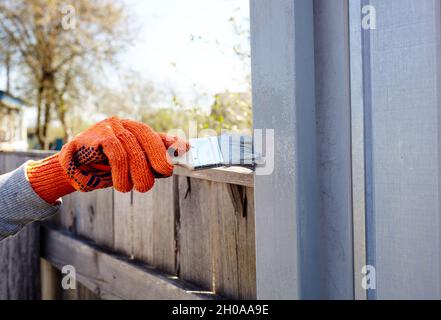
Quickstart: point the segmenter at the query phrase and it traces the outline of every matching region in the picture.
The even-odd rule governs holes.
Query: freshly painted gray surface
[[[352,172],[352,205],[353,223],[354,273],[354,298],[358,300],[364,300],[368,297],[365,290],[361,284],[363,275],[361,271],[366,264],[366,218],[365,211],[366,207],[365,194],[365,164],[364,107],[363,63],[363,49],[362,45],[363,37],[363,32],[361,18],[362,0],[351,0],[349,3],[349,26],[350,62],[350,84],[351,108],[350,112],[351,118],[351,138]]]
[[[440,192],[440,74],[440,31],[440,0],[370,0],[377,11],[377,30],[369,31],[364,40],[365,92],[366,149],[372,154],[365,161],[372,164],[366,173],[366,185],[371,187],[367,192],[368,263],[372,263],[376,266],[377,289],[369,298],[422,298],[441,299]]]
[[[273,175],[255,176],[256,232],[257,296],[260,299],[289,299],[318,297],[319,280],[318,273],[318,237],[316,155],[316,143],[314,71],[313,2],[309,0],[252,0],[251,5],[251,31],[254,125],[258,129],[275,129],[275,163]]]
[[[253,0],[251,4],[253,94],[255,128],[275,128],[275,172],[269,176],[257,176],[255,180],[257,279],[257,298],[349,298],[362,299],[441,298],[441,160],[441,115],[440,108],[441,82],[441,2],[437,0],[277,0],[273,1]],[[362,30],[362,8],[365,4],[374,6],[377,14],[377,30]],[[376,269],[376,290],[365,291],[361,285],[364,265],[373,265]]]
[[[349,41],[348,0],[314,0],[316,99],[318,155],[319,209],[320,277],[320,297],[324,299],[354,299],[354,294],[352,222],[351,175],[351,135]]]

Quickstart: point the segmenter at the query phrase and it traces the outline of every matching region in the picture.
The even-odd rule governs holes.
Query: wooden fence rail
[[[30,242],[40,237],[40,231],[33,225],[16,237],[0,244],[0,298],[39,298],[40,281],[43,288],[43,298],[187,298],[215,298],[219,296],[236,299],[255,299],[255,254],[253,174],[247,171],[217,169],[194,172],[179,168],[171,178],[157,180],[152,192],[144,194],[135,192],[121,193],[108,189],[85,193],[74,193],[64,198],[61,213],[51,220],[51,226],[41,233],[42,245],[41,282],[38,276],[40,251],[36,241],[29,247]],[[58,268],[65,264],[71,264],[77,268],[80,291],[75,293],[60,292]],[[28,159],[43,157],[46,153],[0,153],[0,172],[10,171]],[[26,280],[26,276],[12,272],[18,265],[33,269],[35,275]],[[20,246],[22,252],[15,257],[10,254],[12,246]],[[32,294],[23,292],[30,285]],[[90,281],[101,277],[104,282]]]

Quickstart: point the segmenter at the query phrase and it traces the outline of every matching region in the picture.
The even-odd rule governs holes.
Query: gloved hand
[[[169,152],[179,155],[189,150],[189,143],[178,137],[157,133],[145,124],[131,120],[123,120],[113,117],[96,124],[80,134],[64,146],[60,152],[43,160],[28,163],[27,174],[30,184],[38,195],[48,203],[55,203],[60,197],[75,191],[81,191],[85,192],[112,186],[117,190],[123,192],[129,192],[133,187],[140,192],[146,192],[153,187],[155,176],[166,177],[171,176],[174,171]]]

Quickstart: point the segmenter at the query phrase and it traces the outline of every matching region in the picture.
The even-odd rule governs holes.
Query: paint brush
[[[191,147],[189,152],[177,157],[172,157],[174,164],[185,167],[191,170],[199,170],[219,167],[238,166],[254,169],[256,159],[261,157],[253,153],[253,142],[251,136],[224,134],[224,135],[208,137],[196,138],[189,140]]]

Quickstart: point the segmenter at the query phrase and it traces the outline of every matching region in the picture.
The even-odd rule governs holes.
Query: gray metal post
[[[251,5],[251,30],[254,126],[259,129],[275,129],[275,155],[274,171],[271,175],[255,177],[256,238],[257,296],[260,299],[289,299],[318,297],[319,288],[318,265],[318,212],[316,158],[316,135],[314,65],[313,1],[309,0],[252,0]]]

